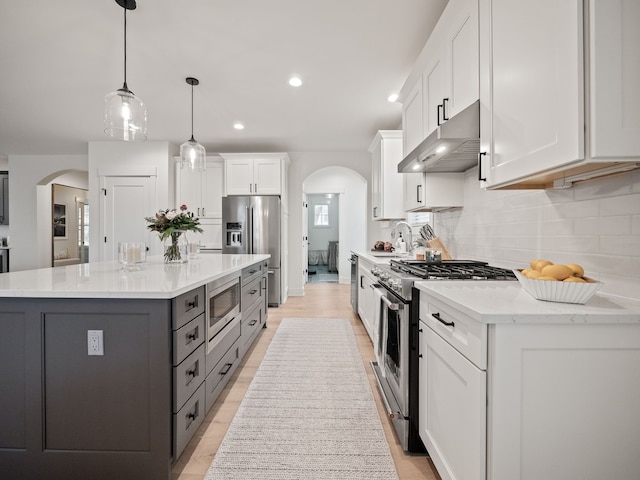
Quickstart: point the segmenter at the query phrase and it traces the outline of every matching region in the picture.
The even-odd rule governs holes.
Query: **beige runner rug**
[[[352,328],[348,320],[317,318],[285,318],[281,323],[208,471],[205,480],[295,480],[347,480],[351,479],[382,480],[398,480],[397,474],[383,430]]]

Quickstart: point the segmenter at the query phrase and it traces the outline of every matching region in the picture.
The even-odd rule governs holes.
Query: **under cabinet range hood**
[[[457,114],[441,125],[408,154],[398,165],[398,173],[434,172],[445,173],[464,172],[478,163],[480,127],[479,101],[475,102]]]

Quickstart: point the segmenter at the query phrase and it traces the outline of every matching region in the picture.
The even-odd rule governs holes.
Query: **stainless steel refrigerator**
[[[271,256],[268,261],[268,306],[280,306],[281,299],[281,201],[279,196],[229,196],[222,198],[222,236],[222,254],[270,254]]]

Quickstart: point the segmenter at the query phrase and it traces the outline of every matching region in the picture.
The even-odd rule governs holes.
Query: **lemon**
[[[569,276],[563,280],[564,282],[579,283],[588,283],[583,278],[576,276]]]
[[[548,265],[542,268],[541,272],[543,276],[548,276],[553,278],[557,280],[563,280],[566,278],[574,275],[574,271],[566,265],[558,264],[553,265]]]
[[[546,260],[542,259],[532,260],[532,268],[538,271],[542,271],[544,267],[549,265],[553,265],[553,262]]]
[[[580,265],[576,264],[567,264],[568,267],[572,269],[574,273],[573,275],[577,277],[583,277],[584,275],[584,270]]]

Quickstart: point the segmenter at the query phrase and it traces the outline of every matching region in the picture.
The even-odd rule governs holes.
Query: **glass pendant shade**
[[[116,0],[117,4],[123,8],[124,22],[124,80],[122,88],[105,96],[104,103],[104,130],[106,134],[113,138],[126,141],[147,140],[147,112],[144,103],[127,87],[127,10],[134,10],[137,6],[135,0]]]
[[[191,77],[187,77],[185,80],[187,84],[191,86],[191,138],[180,146],[180,168],[189,168],[192,170],[204,171],[206,168],[206,152],[204,147],[195,140],[193,133],[193,87],[199,85],[198,79]]]
[[[192,135],[191,139],[184,143],[180,147],[180,164],[181,168],[189,168],[192,170],[197,170],[204,171],[206,168],[206,152],[204,147],[195,140]]]
[[[104,123],[104,130],[106,134],[113,138],[126,141],[147,140],[147,112],[146,107],[139,97],[138,97],[124,86],[122,88],[105,96]]]

